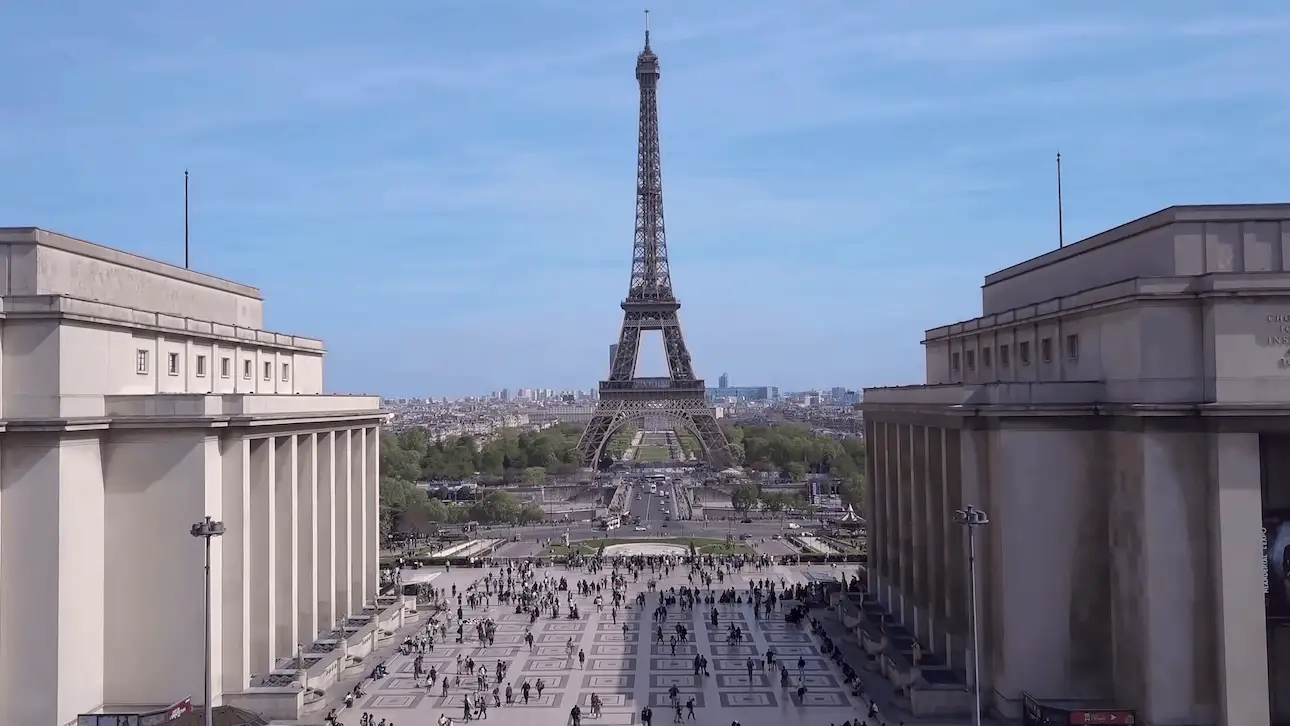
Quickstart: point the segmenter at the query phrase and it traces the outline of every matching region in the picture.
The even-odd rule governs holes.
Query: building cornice
[[[124,416],[116,417],[0,419],[0,433],[63,433],[120,430],[193,429],[226,429],[239,428],[254,429],[283,426],[296,427],[316,427],[330,429],[358,426],[381,425],[386,415],[384,411],[360,412],[313,413],[294,415],[240,416]]]
[[[41,246],[59,250],[83,257],[93,259],[200,286],[259,300],[263,299],[260,290],[251,286],[152,259],[107,246],[36,227],[0,227],[0,244]]]
[[[1052,265],[1138,235],[1176,223],[1278,222],[1290,220],[1290,204],[1282,203],[1264,204],[1202,205],[1180,205],[1166,208],[1017,264],[985,276],[983,288],[1040,268]]]
[[[323,355],[325,351],[321,340],[152,312],[62,295],[34,295],[30,296],[7,296],[0,299],[0,320],[47,320],[68,321],[154,333],[160,335],[202,340],[231,347],[276,349],[318,355]]]
[[[1019,324],[1038,324],[1095,312],[1107,312],[1137,304],[1182,301],[1196,302],[1219,298],[1290,297],[1290,273],[1282,272],[1260,273],[1211,273],[1197,276],[1138,278],[1113,283],[1051,300],[926,330],[922,341],[924,345],[983,335],[1013,329]]]

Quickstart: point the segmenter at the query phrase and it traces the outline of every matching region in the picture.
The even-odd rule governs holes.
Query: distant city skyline
[[[290,6],[125,5],[107,13],[69,13],[50,3],[11,3],[0,10],[0,38],[9,64],[0,87],[13,112],[0,115],[0,162],[20,172],[0,177],[0,224],[40,226],[183,265],[183,169],[192,170],[192,266],[262,288],[268,328],[328,341],[327,390],[468,395],[524,380],[582,389],[603,378],[607,346],[616,339],[629,274],[637,129],[635,57],[641,43],[641,8],[609,3],[383,3],[381,12],[335,0],[318,0],[305,24]],[[1144,0],[1138,3],[927,2],[699,3],[660,0],[649,7],[662,74],[659,105],[671,271],[696,372],[711,382],[728,369],[736,379],[801,390],[824,380],[891,386],[923,379],[922,331],[978,315],[981,276],[1057,246],[1054,155],[1063,152],[1068,243],[1171,204],[1281,199],[1290,173],[1290,91],[1280,70],[1290,64],[1290,9],[1268,0],[1221,6],[1198,0]],[[662,372],[661,346],[647,340],[641,374]]]

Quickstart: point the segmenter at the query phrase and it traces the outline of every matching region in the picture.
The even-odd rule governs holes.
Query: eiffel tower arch
[[[631,277],[628,292],[621,305],[624,315],[616,353],[608,380],[600,381],[598,407],[579,441],[579,452],[585,466],[595,467],[613,433],[627,422],[651,416],[666,417],[695,435],[710,465],[723,468],[733,462],[732,451],[716,419],[714,408],[707,404],[704,381],[696,377],[678,318],[680,304],[673,293],[668,260],[662,198],[661,159],[658,128],[657,89],[659,74],[658,58],[650,48],[647,28],[644,47],[637,58],[636,75],[640,89],[637,188]],[[637,378],[635,374],[642,331],[661,331],[669,373],[667,377]]]

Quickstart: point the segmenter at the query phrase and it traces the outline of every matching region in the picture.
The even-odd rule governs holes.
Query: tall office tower
[[[729,389],[729,377],[727,373],[722,373],[719,377],[719,389]]]
[[[618,344],[614,343],[609,345],[609,361],[611,372],[617,355],[618,348]]]

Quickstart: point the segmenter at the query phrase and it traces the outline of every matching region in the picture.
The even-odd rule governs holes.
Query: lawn
[[[644,445],[637,448],[634,460],[644,462],[666,461],[670,459],[670,453],[668,448],[663,446]]]
[[[692,542],[699,554],[710,555],[754,555],[754,549],[749,545],[740,541],[728,542],[724,539],[687,537],[664,538],[652,537],[618,537],[573,542],[568,546],[558,544],[548,547],[544,555],[557,557],[578,554],[586,555],[595,554],[602,546],[637,543],[665,544],[678,545],[688,549]]]

